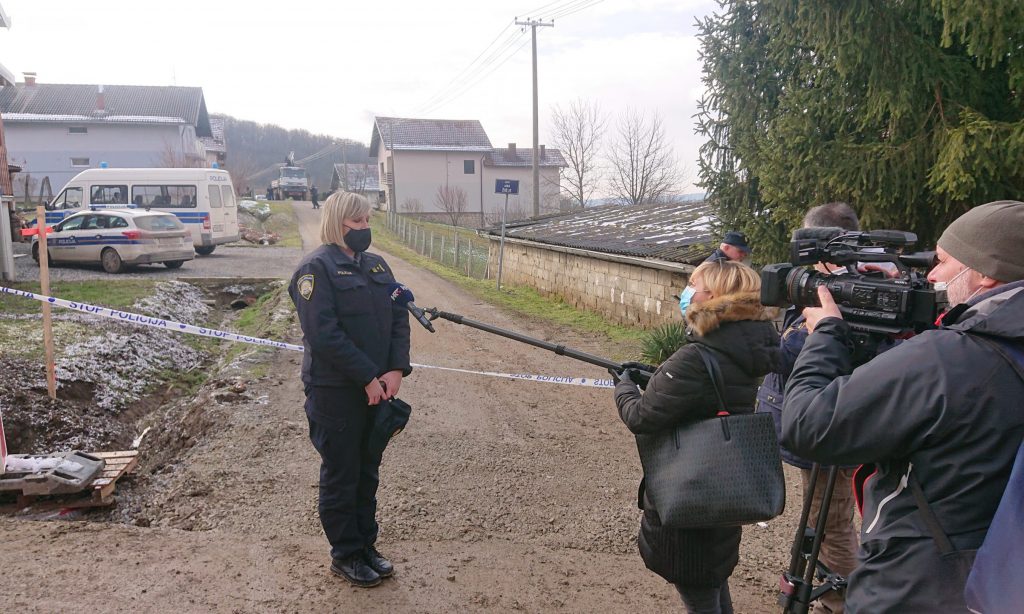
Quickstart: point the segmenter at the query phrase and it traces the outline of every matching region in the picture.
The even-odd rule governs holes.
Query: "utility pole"
[[[527,18],[524,22],[516,19],[514,24],[522,26],[530,26],[532,33],[532,67],[533,89],[533,145],[532,166],[533,188],[533,216],[539,216],[540,212],[539,152],[538,105],[537,49],[536,34],[536,27],[554,27],[553,21],[546,23],[540,20]]]

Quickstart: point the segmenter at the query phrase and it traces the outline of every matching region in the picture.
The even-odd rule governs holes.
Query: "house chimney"
[[[96,108],[93,115],[101,116],[106,114],[105,105],[105,99],[104,94],[103,85],[98,85],[96,100]]]
[[[35,72],[23,72],[24,82],[26,86],[36,86],[37,73]]]
[[[545,156],[545,145],[540,143],[539,148],[539,156],[540,160],[543,160]]]
[[[508,145],[507,151],[505,155],[506,160],[510,161],[514,161],[516,158],[516,143],[510,142]]]

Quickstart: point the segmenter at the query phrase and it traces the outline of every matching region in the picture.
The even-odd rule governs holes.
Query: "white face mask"
[[[965,268],[947,282],[937,282],[933,285],[936,291],[946,291],[948,301],[950,306],[968,302],[972,298],[985,288],[980,286],[968,295],[969,287],[959,287],[967,284],[956,284],[957,280],[971,269]]]

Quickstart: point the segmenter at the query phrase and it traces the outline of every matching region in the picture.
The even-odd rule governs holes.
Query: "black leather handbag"
[[[674,528],[689,528],[735,526],[768,520],[782,513],[785,503],[785,484],[778,442],[772,417],[765,413],[726,415],[684,423],[662,433],[635,436],[643,469],[646,493],[664,526]],[[718,361],[709,349],[699,344],[694,344],[702,357],[714,387],[722,412],[729,412],[722,393],[722,379]]]

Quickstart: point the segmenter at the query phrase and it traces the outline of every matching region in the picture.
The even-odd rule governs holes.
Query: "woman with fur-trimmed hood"
[[[774,310],[762,306],[759,299],[760,280],[756,272],[736,261],[705,262],[695,270],[683,295],[684,303],[691,298],[684,310],[688,342],[658,368],[643,392],[627,377],[622,377],[615,387],[615,399],[621,419],[634,434],[651,434],[676,427],[680,423],[714,417],[720,409],[710,376],[694,344],[702,344],[714,353],[720,365],[724,388],[723,396],[732,413],[753,413],[757,387],[761,377],[773,370],[778,360],[779,339],[773,322]],[[696,529],[670,529],[662,526],[657,511],[645,496],[641,484],[638,503],[644,511],[638,540],[640,553],[647,567],[676,586],[689,612],[729,614],[733,611],[727,581],[737,563],[741,531],[739,527]]]

